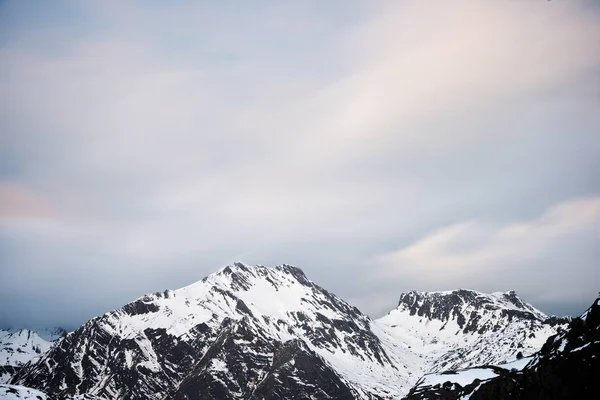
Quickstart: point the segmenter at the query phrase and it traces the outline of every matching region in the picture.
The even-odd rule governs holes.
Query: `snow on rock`
[[[539,350],[548,337],[556,333],[559,328],[566,326],[568,319],[549,318],[540,311],[520,299],[514,291],[500,293],[486,294],[471,290],[460,289],[446,292],[411,292],[401,295],[398,307],[376,322],[399,342],[407,344],[413,352],[421,357],[423,372],[432,372],[459,369],[477,365],[496,364],[516,359],[518,355],[529,355]]]
[[[43,339],[36,333],[30,330],[24,329],[18,331],[0,330],[0,365],[19,366],[27,362],[34,357],[39,355],[50,349],[52,343]]]

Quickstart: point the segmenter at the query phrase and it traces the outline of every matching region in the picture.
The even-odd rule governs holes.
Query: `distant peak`
[[[438,299],[438,301],[442,301],[442,299],[452,298],[451,297],[464,299],[473,298],[480,296],[490,296],[483,293],[469,289],[460,288],[458,289],[443,291],[428,291],[430,292],[412,290],[406,293],[401,293],[398,306],[402,304],[410,304],[425,299]]]
[[[548,317],[540,311],[525,302],[512,290],[505,292],[497,292],[488,294],[469,289],[464,288],[447,291],[437,291],[427,292],[411,291],[400,296],[398,307],[410,310],[414,314],[418,309],[420,313],[427,313],[426,310],[432,310],[433,314],[436,314],[435,310],[444,310],[443,315],[447,314],[451,310],[459,310],[468,305],[474,309],[501,310],[512,310],[511,312],[522,312],[524,317],[544,320]]]
[[[12,328],[0,329],[1,330],[15,336],[30,337],[35,336],[46,341],[50,342],[58,340],[67,335],[67,331],[61,327],[39,328],[30,328]]]

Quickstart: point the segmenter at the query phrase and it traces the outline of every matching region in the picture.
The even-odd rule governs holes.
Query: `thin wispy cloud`
[[[57,319],[77,322],[150,291],[185,285],[236,259],[263,264],[291,263],[299,265],[315,280],[375,315],[389,309],[401,291],[432,283],[449,288],[459,285],[493,290],[478,279],[496,267],[498,256],[518,265],[527,257],[531,280],[542,266],[554,272],[542,288],[522,286],[529,297],[549,304],[586,305],[595,293],[587,283],[597,280],[593,239],[576,230],[547,241],[538,238],[549,231],[541,224],[551,211],[599,196],[600,53],[596,50],[600,29],[600,10],[592,1],[462,2],[435,5],[409,1],[371,4],[346,2],[287,4],[264,2],[232,8],[226,5],[117,2],[41,5],[36,9],[13,3],[0,5],[0,121],[0,193],[2,216],[28,216],[0,220],[1,299],[14,307],[0,315],[0,323],[51,322]],[[393,279],[365,284],[382,254],[399,256]],[[581,297],[561,288],[565,260],[578,271],[569,285],[581,288]],[[435,244],[449,235],[473,250],[458,254]],[[477,273],[453,275],[435,272],[435,265],[459,265]],[[374,306],[368,296],[378,284],[386,287],[385,296]],[[533,234],[504,238],[516,225],[524,224]],[[407,258],[427,267],[421,273],[404,264]],[[527,280],[507,280],[496,286],[515,286]],[[554,297],[540,295],[554,287]]]
[[[583,293],[593,293],[600,277],[596,272],[588,271],[586,263],[565,261],[576,260],[581,250],[592,255],[600,237],[600,196],[569,201],[554,207],[536,219],[503,225],[488,224],[483,221],[468,221],[441,228],[405,247],[380,256],[377,261],[381,266],[380,273],[389,279],[406,279],[430,287],[459,286],[465,281],[479,287],[505,285],[521,289],[531,297],[547,300],[558,294],[545,291],[536,292],[548,283],[564,297],[576,299]],[[558,260],[566,263],[561,267],[555,265]],[[558,286],[551,282],[562,282]],[[520,277],[528,278],[521,282]],[[588,276],[584,281],[581,276]]]

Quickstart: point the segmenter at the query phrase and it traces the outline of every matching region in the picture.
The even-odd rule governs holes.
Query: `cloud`
[[[32,191],[28,188],[12,183],[0,182],[0,220],[11,219],[18,219],[41,218],[49,217],[53,214],[51,205],[48,200],[41,195]]]
[[[552,208],[536,219],[504,225],[491,224],[483,221],[468,221],[441,228],[407,246],[378,257],[376,263],[380,265],[380,274],[386,279],[417,281],[425,287],[454,287],[461,286],[486,287],[492,290],[509,289],[506,285],[515,285],[524,290],[526,294],[540,300],[560,297],[565,301],[577,300],[583,293],[592,298],[598,282],[597,262],[593,259],[600,231],[600,196],[567,201]],[[569,263],[561,266],[551,265],[558,260]],[[534,294],[542,286],[547,289]]]
[[[432,12],[431,6],[422,2],[407,2],[397,3],[359,28],[350,40],[361,44],[353,55],[354,70],[328,86],[310,101],[309,111],[318,110],[308,121],[318,124],[307,129],[311,141],[302,136],[301,159],[308,153],[311,161],[320,156],[330,162],[338,163],[391,147],[403,153],[414,149],[417,144],[459,148],[469,142],[486,138],[489,132],[467,129],[461,130],[443,129],[423,134],[422,126],[425,120],[443,117],[450,113],[453,118],[476,112],[486,107],[501,107],[508,101],[540,91],[547,87],[570,81],[573,77],[592,71],[599,63],[599,53],[590,50],[599,32],[596,13],[584,14],[578,5],[572,3],[548,6],[540,2],[524,3],[467,1],[440,5]]]
[[[183,286],[236,259],[262,264],[295,263],[317,282],[343,296],[355,296],[372,313],[381,308],[368,306],[367,295],[388,284],[391,306],[401,289],[397,282],[368,282],[374,256],[410,246],[429,232],[440,230],[439,242],[458,240],[466,253],[444,255],[468,268],[487,256],[465,251],[483,246],[513,260],[498,230],[514,221],[533,221],[545,210],[575,198],[595,198],[600,192],[598,85],[593,85],[600,69],[598,7],[589,2],[456,2],[434,6],[418,2],[247,5],[235,10],[226,5],[146,3],[58,4],[56,9],[25,10],[15,3],[4,5],[0,74],[0,180],[11,185],[3,195],[3,215],[29,216],[0,224],[2,282],[0,300],[20,303],[23,309],[0,316],[1,320],[31,320],[69,315],[101,312],[146,292]],[[416,273],[397,278],[412,289],[426,283]],[[111,296],[94,295],[98,286],[111,289]],[[43,300],[51,309],[31,312]],[[448,277],[443,286],[466,285]],[[58,304],[55,293],[63,292],[66,304]],[[435,242],[424,243],[442,254]],[[577,248],[570,241],[559,248]],[[429,255],[421,248],[420,261]]]

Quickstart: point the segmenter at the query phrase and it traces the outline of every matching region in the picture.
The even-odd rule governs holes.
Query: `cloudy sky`
[[[64,325],[71,327],[149,292],[185,286],[234,261],[267,265],[286,263],[300,266],[310,278],[377,318],[395,306],[399,293],[409,290],[438,290],[465,287],[487,292],[512,290],[547,313],[578,314],[592,301],[600,289],[600,6],[596,1],[529,1],[383,2],[320,1],[284,2],[84,2],[9,1],[0,3],[0,326]]]

